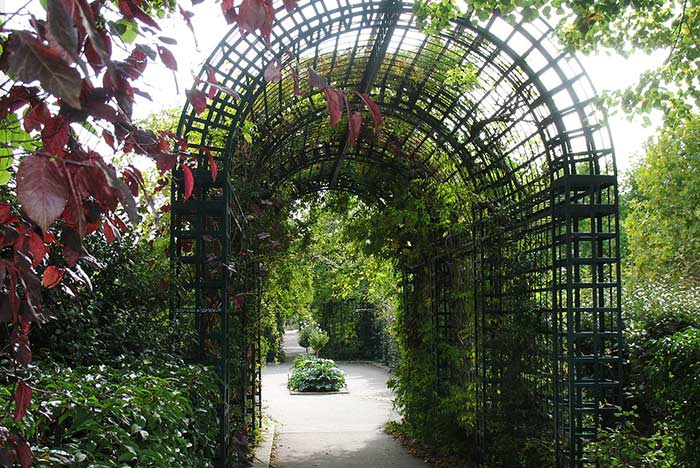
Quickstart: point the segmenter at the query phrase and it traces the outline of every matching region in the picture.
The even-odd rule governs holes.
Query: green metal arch
[[[289,14],[278,8],[279,23],[272,33],[270,49],[253,35],[241,36],[234,28],[223,38],[201,71],[199,88],[207,92],[206,75],[212,67],[222,85],[236,91],[237,97],[218,91],[205,112],[199,117],[189,104],[184,107],[178,131],[194,148],[203,147],[213,154],[221,175],[210,183],[208,157],[195,149],[197,187],[192,198],[185,201],[181,171],[173,177],[172,260],[181,269],[193,269],[190,296],[173,299],[173,310],[192,314],[200,334],[199,359],[219,366],[224,382],[222,393],[227,404],[222,407],[221,466],[228,466],[233,407],[241,406],[243,424],[254,424],[261,395],[255,379],[258,367],[244,358],[241,382],[232,382],[228,368],[235,359],[227,349],[209,358],[203,347],[209,336],[203,309],[221,323],[218,342],[234,341],[231,323],[235,309],[228,287],[235,280],[233,247],[245,233],[246,214],[236,197],[236,153],[241,137],[241,125],[254,120],[265,135],[251,150],[262,185],[269,191],[292,182],[299,197],[314,191],[342,190],[379,198],[368,182],[353,177],[356,166],[373,172],[373,177],[431,178],[485,198],[490,203],[471,206],[474,224],[469,233],[455,233],[429,268],[417,269],[412,276],[431,275],[436,311],[445,311],[443,275],[466,261],[475,272],[475,318],[483,327],[498,307],[509,314],[510,272],[499,264],[502,246],[512,246],[529,269],[520,273],[532,282],[528,294],[548,318],[552,362],[541,372],[548,375],[551,397],[546,410],[552,414],[557,466],[585,466],[584,445],[608,419],[621,395],[621,333],[616,166],[610,133],[594,103],[595,92],[580,63],[557,47],[552,30],[545,22],[510,24],[497,15],[484,22],[461,17],[436,36],[427,36],[418,30],[409,0],[302,0],[298,9]],[[291,78],[276,84],[264,82],[264,67],[277,58],[287,65],[297,61],[314,67],[338,88],[371,93],[388,121],[380,139],[364,138],[355,150],[347,145],[347,131],[326,132],[324,110],[317,90],[304,97],[293,97]],[[476,384],[485,394],[490,385],[487,334],[493,331],[484,329],[473,343],[483,359],[474,372]],[[484,398],[477,403],[481,447],[489,449],[489,402]],[[211,257],[204,254],[212,236],[220,241],[221,276],[210,282]],[[463,69],[477,77],[476,86],[445,86],[450,70]],[[394,147],[400,141],[402,157],[416,162],[397,166]],[[194,255],[187,248],[191,240],[196,247]],[[242,349],[256,349],[244,340]]]

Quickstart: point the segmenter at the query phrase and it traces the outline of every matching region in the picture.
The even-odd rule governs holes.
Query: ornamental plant
[[[329,337],[327,333],[319,328],[315,328],[312,332],[309,338],[309,343],[311,347],[315,352],[315,355],[318,356],[320,351],[329,341]]]
[[[301,324],[299,334],[298,342],[300,346],[306,349],[308,355],[308,348],[311,346],[310,339],[312,335],[317,329],[317,324],[312,322],[309,322]]]
[[[320,358],[310,355],[300,355],[294,359],[287,387],[291,390],[301,392],[329,392],[338,391],[346,386],[345,374],[336,364],[333,360]]]

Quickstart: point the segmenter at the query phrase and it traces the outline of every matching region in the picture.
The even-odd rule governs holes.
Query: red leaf
[[[51,114],[45,102],[40,101],[33,104],[28,110],[24,117],[23,125],[26,132],[30,132],[33,130],[40,130],[45,125],[46,125],[51,118]]]
[[[145,70],[148,63],[148,58],[147,53],[143,51],[144,46],[137,46],[130,54],[126,61],[128,65],[126,72],[130,79],[135,80],[141,77],[141,76]]]
[[[50,264],[45,270],[42,277],[42,284],[46,289],[51,289],[57,286],[62,280],[65,274],[65,270],[56,267]]]
[[[138,209],[135,201],[126,185],[116,174],[115,170],[110,166],[106,164],[99,156],[93,159],[96,164],[100,167],[108,182],[108,185],[119,193],[119,198],[124,209],[129,217],[130,221],[135,224],[140,221],[140,217],[138,213]]]
[[[11,208],[9,204],[2,202],[4,203],[0,203],[0,224],[6,224],[10,218],[11,216]],[[2,284],[1,282],[0,285]]]
[[[138,194],[139,187],[145,187],[143,176],[140,170],[133,165],[129,165],[128,167],[124,169],[123,174],[124,180],[131,192],[135,198]]]
[[[203,91],[196,89],[190,91],[185,91],[188,99],[192,105],[197,115],[201,114],[206,110],[207,106],[207,98]]]
[[[208,66],[207,69],[208,76],[208,80],[209,84],[217,85],[218,83],[214,69],[210,66]],[[216,95],[216,90],[218,89],[214,86],[210,86],[208,92],[208,98],[211,99]]]
[[[15,452],[11,450],[8,446],[3,446],[5,447],[0,447],[0,466],[9,467],[13,466],[16,458]]]
[[[274,60],[267,66],[264,72],[264,78],[266,81],[276,83],[280,81],[282,77],[281,72],[282,68],[281,64],[279,60]]]
[[[78,59],[78,32],[75,27],[73,19],[75,12],[75,4],[71,1],[64,2],[59,0],[51,1],[46,3],[48,33],[50,41],[52,40],[75,61]]]
[[[110,94],[114,95],[120,108],[127,116],[131,116],[134,98],[134,90],[125,76],[122,73],[116,72],[114,73],[105,73],[103,76],[103,86]]]
[[[47,231],[49,227],[61,214],[65,207],[69,193],[61,169],[57,163],[45,157],[34,155],[29,155],[21,162],[17,175],[17,195],[24,211],[43,231]]]
[[[243,33],[252,32],[262,28],[264,24],[266,16],[264,0],[243,0],[240,5],[237,18],[237,22],[240,29]]]
[[[378,139],[379,137],[383,119],[379,106],[374,102],[368,94],[363,93],[355,92],[362,100],[367,106],[369,110],[371,116],[374,122],[375,128],[375,132]]]
[[[69,138],[69,122],[61,116],[56,116],[47,122],[41,134],[45,150],[52,155],[62,155]]]
[[[102,225],[103,231],[106,241],[110,244],[116,240],[116,236],[114,231],[112,227],[107,220],[105,220]]]
[[[115,149],[115,142],[114,135],[110,132],[106,130],[103,130],[102,135],[105,142],[113,149]]]
[[[211,171],[212,177],[212,181],[215,182],[218,174],[218,167],[209,149],[205,147],[201,147],[201,150],[208,156],[209,166]]]
[[[175,167],[177,160],[176,156],[172,154],[161,153],[156,156],[156,165],[161,174],[173,169]]]
[[[37,88],[28,88],[24,86],[14,85],[6,96],[0,97],[0,120],[4,120],[10,113],[14,112],[33,100],[36,96],[36,92]]]
[[[97,73],[102,66],[110,65],[111,61],[112,45],[109,35],[104,29],[98,30],[95,19],[95,15],[99,12],[99,4],[94,12],[86,0],[75,0],[79,10],[80,24],[84,30],[88,37],[85,49],[86,57]]]
[[[287,11],[291,13],[297,6],[298,2],[298,0],[283,0],[284,5]]]
[[[69,266],[74,267],[82,256],[83,250],[82,241],[80,235],[74,229],[64,226],[61,233],[61,240],[63,247],[62,252]]]
[[[110,185],[106,176],[102,169],[96,164],[92,164],[81,168],[78,174],[76,182],[80,190],[84,193],[90,194],[100,206],[102,210],[111,211],[117,207],[120,196],[119,191]],[[96,215],[93,219],[97,219]]]
[[[15,420],[18,421],[22,420],[24,416],[31,401],[32,395],[32,391],[30,387],[22,380],[20,380],[14,394],[15,407],[14,416]]]
[[[263,0],[264,11],[265,13],[265,18],[262,26],[260,29],[262,37],[265,43],[269,47],[270,45],[270,38],[272,30],[273,23],[275,16],[275,10],[272,4],[272,0]]]
[[[62,99],[72,107],[80,110],[81,77],[77,70],[70,67],[58,53],[25,31],[11,33],[5,49],[9,51],[8,68],[12,73],[15,80],[30,83],[35,80],[39,81],[45,90]]]
[[[97,119],[104,120],[112,123],[119,122],[126,123],[127,120],[125,116],[109,105],[104,103],[98,102],[93,102],[85,106],[85,111]]]
[[[112,224],[121,231],[126,232],[129,230],[125,223],[116,215],[114,215],[111,219]]]
[[[20,468],[30,468],[32,464],[33,460],[33,454],[30,446],[28,442],[24,440],[17,441],[16,452],[18,460],[20,464]]]
[[[237,21],[237,14],[234,8],[234,0],[223,0],[221,7],[225,19],[228,25],[232,24]]]
[[[105,61],[109,62],[112,51],[112,44],[109,35],[104,31],[99,31],[95,30],[94,34],[97,34],[87,39],[84,50],[86,58],[88,62],[97,74],[105,65]]]
[[[35,232],[31,230],[29,237],[28,244],[29,250],[32,256],[32,266],[37,267],[41,262],[45,256],[49,252],[45,245],[44,239]]]
[[[158,48],[159,55],[162,61],[166,67],[172,70],[177,71],[177,64],[176,60],[173,55],[168,49],[160,45],[156,48]]]
[[[133,0],[119,0],[119,8],[122,13],[126,18],[131,19],[138,19],[145,24],[155,29],[160,30],[159,25],[148,15],[140,8],[141,1],[137,2]]]
[[[313,68],[309,67],[310,83],[313,87],[321,88],[322,89],[327,88],[328,84],[327,80],[323,77]]]
[[[361,112],[354,111],[349,114],[348,120],[349,128],[349,141],[352,146],[356,146],[359,137],[362,121],[362,116]]]
[[[120,11],[126,18],[131,19],[133,18],[133,12],[131,8],[131,2],[127,0],[118,0],[118,6]]]
[[[185,188],[184,195],[185,200],[189,199],[192,194],[194,187],[194,178],[191,170],[186,164],[182,163],[181,166],[183,171]]]
[[[210,66],[207,67],[208,78],[209,82],[214,84],[218,84],[218,79],[217,81],[215,70]]]
[[[332,87],[327,87],[323,89],[323,91],[327,100],[327,106],[330,116],[330,126],[333,127],[341,120],[343,111],[342,106],[342,100],[343,94],[338,90]]]

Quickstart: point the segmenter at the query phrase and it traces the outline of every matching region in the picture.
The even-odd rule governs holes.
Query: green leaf
[[[138,26],[135,21],[131,21],[126,19],[122,19],[117,22],[120,37],[127,43],[133,43],[137,38],[139,34]]]

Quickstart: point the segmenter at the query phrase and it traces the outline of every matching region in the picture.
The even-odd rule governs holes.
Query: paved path
[[[386,387],[387,373],[376,366],[357,364],[340,364],[341,369],[345,370],[349,393],[332,395],[290,395],[286,387],[289,363],[268,366],[263,373],[263,396],[268,412],[277,423],[276,446],[274,460],[274,468],[423,468],[427,466],[423,461],[412,456],[394,439],[382,431],[385,423],[396,416],[391,408],[391,393]],[[304,351],[296,345],[296,332],[288,332],[285,337],[285,350],[289,357]]]

